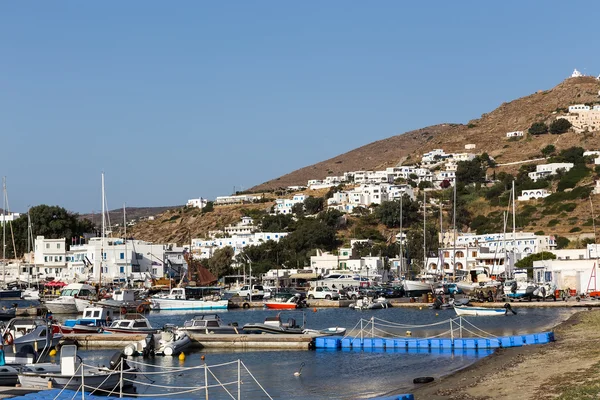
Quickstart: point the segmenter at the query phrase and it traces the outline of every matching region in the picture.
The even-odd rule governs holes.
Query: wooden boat
[[[108,391],[119,390],[120,385],[131,386],[130,380],[135,380],[137,369],[129,367],[126,363],[121,352],[117,353],[111,360],[109,367],[84,368],[83,375],[81,371],[81,360],[77,355],[77,347],[73,345],[66,345],[61,348],[60,364],[36,364],[25,366],[18,375],[19,381],[23,388],[48,389],[50,381],[53,388],[78,390],[84,382],[86,391],[92,392],[96,391],[104,394]],[[121,384],[121,375],[125,378]],[[123,366],[121,373],[121,362]]]
[[[110,309],[99,307],[89,307],[84,310],[82,318],[65,320],[64,324],[60,326],[60,331],[63,333],[99,333],[113,321],[113,313]]]
[[[130,314],[126,314],[120,319],[113,321],[111,325],[105,328],[104,327],[104,331],[113,333],[136,334],[143,334],[156,333],[158,329],[152,327],[149,321],[145,317],[140,314],[134,313]]]
[[[500,308],[494,308],[478,307],[455,305],[454,309],[457,315],[462,316],[497,316],[508,315],[509,311],[516,315],[516,312],[511,308],[510,304],[506,303],[504,307]]]

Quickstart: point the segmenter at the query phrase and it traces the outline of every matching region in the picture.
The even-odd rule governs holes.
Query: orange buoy
[[[317,308],[313,308],[313,312],[317,312]]]
[[[201,360],[205,360],[205,355],[201,355]]]

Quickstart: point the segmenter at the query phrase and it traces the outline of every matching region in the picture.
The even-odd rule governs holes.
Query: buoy
[[[421,305],[419,308],[419,310],[422,310],[423,309]]]
[[[302,370],[305,365],[304,361],[303,363],[302,361],[299,371],[294,372],[294,376],[298,377],[301,376]]]
[[[437,313],[434,315],[439,316],[439,314]]]
[[[313,312],[317,312],[317,308],[313,308]]]
[[[406,336],[411,336],[412,334],[412,332],[410,331],[406,331]]]
[[[56,356],[57,352],[55,349],[52,349],[49,353],[50,356],[52,357]]]
[[[53,387],[53,385],[52,380],[48,380],[47,384],[47,388],[50,389],[54,388]]]
[[[184,361],[185,359],[185,355],[182,351],[182,353],[180,353],[179,357],[178,357],[180,361]]]
[[[205,355],[201,355],[201,360],[205,360]]]

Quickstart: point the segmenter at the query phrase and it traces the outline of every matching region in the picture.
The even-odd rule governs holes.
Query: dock
[[[267,349],[290,350],[307,350],[312,348],[314,336],[298,334],[191,334],[192,343],[192,347],[198,349]],[[79,347],[86,348],[124,348],[125,346],[145,339],[147,335],[117,334],[103,334],[70,334],[64,335],[64,342],[75,342]]]
[[[325,307],[342,308],[347,307],[355,301],[351,300],[336,300],[314,299],[307,299],[307,303],[308,307],[316,307],[321,308]],[[230,304],[229,308],[242,308],[246,309],[251,308],[260,308],[264,307],[265,301],[252,301],[245,299],[241,297],[235,297],[230,300]]]

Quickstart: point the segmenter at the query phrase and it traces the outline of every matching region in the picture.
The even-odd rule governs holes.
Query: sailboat
[[[21,298],[25,300],[40,300],[39,291],[39,281],[38,283],[38,287],[31,287],[31,273],[33,266],[31,262],[31,245],[33,242],[33,237],[31,221],[29,210],[27,214],[28,222],[28,248],[27,252],[30,258],[29,257],[28,263],[24,266],[27,271],[27,280],[28,286],[21,295]]]
[[[3,246],[2,251],[2,288],[0,291],[0,299],[21,299],[21,290],[15,289],[7,289],[6,278],[6,234],[7,216],[6,211],[8,207],[8,199],[6,187],[6,177],[3,177],[3,196],[2,219]],[[14,245],[14,239],[13,242]]]

